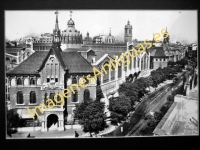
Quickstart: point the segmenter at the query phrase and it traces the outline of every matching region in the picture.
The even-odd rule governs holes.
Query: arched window
[[[48,102],[46,102],[48,94],[46,92],[44,95],[44,104],[48,105]]]
[[[54,99],[55,93],[50,93],[50,98],[54,103],[56,106],[56,101]]]
[[[17,85],[22,85],[22,81],[21,78],[18,78],[17,81]]]
[[[104,74],[103,79],[103,83],[105,83],[109,81],[109,67],[106,65],[104,68],[107,73],[108,74]],[[104,65],[105,65],[105,64],[104,63]]]
[[[72,84],[77,84],[77,80],[76,77],[73,77],[72,82]]]
[[[30,104],[35,104],[36,102],[36,95],[35,91],[31,91],[30,94]]]
[[[130,56],[129,61],[130,59],[129,69],[131,70],[133,64],[132,63],[132,58]]]
[[[118,77],[119,79],[122,75],[122,66],[118,66]]]
[[[30,85],[35,85],[35,80],[36,79],[32,78],[30,80]]]
[[[18,91],[17,94],[17,104],[23,104],[24,103],[23,99],[23,95],[22,91]]]
[[[78,91],[76,90],[73,91],[76,93],[73,94],[72,92],[72,102],[78,102]]]
[[[136,58],[134,58],[134,68],[136,68]]]
[[[88,101],[90,97],[90,92],[87,88],[84,92],[84,101]]]
[[[143,59],[142,57],[141,64],[141,70],[145,69],[143,67]]]
[[[114,68],[111,72],[111,80],[114,80],[115,78],[115,70]]]

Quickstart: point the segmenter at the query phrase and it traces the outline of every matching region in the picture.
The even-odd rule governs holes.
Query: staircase
[[[58,129],[58,123],[55,123],[54,125],[53,123],[49,129],[49,131],[57,131]]]

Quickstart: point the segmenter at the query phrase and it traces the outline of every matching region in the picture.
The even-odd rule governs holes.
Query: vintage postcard
[[[127,137],[181,136],[199,135],[198,129],[199,119],[198,113],[199,109],[198,88],[198,73],[197,10],[66,10],[5,10],[5,53],[6,107],[6,139],[37,138],[104,138]]]

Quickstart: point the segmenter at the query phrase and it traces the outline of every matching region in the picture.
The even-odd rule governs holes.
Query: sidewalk
[[[24,134],[29,134],[30,132],[30,136],[33,138],[75,138],[75,130],[79,135],[79,137],[82,137],[83,133],[82,129],[68,129],[64,131],[54,131],[44,132],[40,131],[26,132],[17,132],[16,136],[17,135]],[[23,138],[21,137],[14,136],[12,137],[19,138]]]

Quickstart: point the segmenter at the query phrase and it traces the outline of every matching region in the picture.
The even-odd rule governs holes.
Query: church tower
[[[169,43],[169,38],[170,40],[168,32],[167,31],[167,26],[166,29],[165,33],[167,33],[168,35],[167,39],[166,37],[165,39],[166,35],[166,34],[163,35],[163,44],[168,45]]]
[[[56,16],[56,20],[55,29],[53,31],[53,45],[57,47],[60,47],[61,43],[61,36],[58,23],[58,11],[55,12]]]
[[[125,29],[124,38],[124,42],[127,43],[127,42],[131,43],[132,41],[132,25],[130,25],[129,19],[126,26],[125,24]]]

